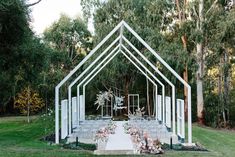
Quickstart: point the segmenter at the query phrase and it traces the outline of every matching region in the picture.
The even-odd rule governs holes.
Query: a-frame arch
[[[124,28],[125,28],[130,32],[155,56],[157,60],[161,62],[184,86],[186,86],[188,90],[188,143],[192,145],[192,132],[191,127],[192,129],[191,122],[191,88],[188,83],[183,80],[163,59],[139,36],[126,22],[122,21],[101,41],[78,65],[56,86],[55,91],[55,133],[56,143],[59,143],[59,90],[62,85],[88,60],[111,36],[118,30],[120,30],[120,36],[119,36],[114,40],[112,44],[109,45],[103,53],[108,50],[107,49],[112,47],[119,39],[120,43],[122,43],[124,39],[128,44],[128,40],[124,37],[122,33]],[[92,63],[93,65],[102,57],[98,56]],[[158,72],[156,67],[149,65],[157,72]],[[86,70],[82,72],[83,76],[87,71]],[[175,94],[172,89],[172,92],[174,96],[175,97]],[[129,45],[138,53],[130,44]],[[119,46],[120,50],[122,45],[119,45],[120,47]],[[71,117],[69,118],[70,122],[71,122]],[[71,108],[69,109],[70,111],[68,112],[71,112]],[[173,103],[175,101],[174,97]]]

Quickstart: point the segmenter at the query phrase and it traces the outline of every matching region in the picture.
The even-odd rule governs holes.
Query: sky
[[[77,16],[83,17],[82,16],[82,8],[80,4],[80,0],[42,0],[41,2],[32,7],[31,8],[32,13],[31,11],[32,22],[31,24],[33,29],[37,35],[41,35],[46,28],[50,26],[53,22],[59,19],[61,13],[64,13],[73,18]],[[88,30],[91,30],[89,31],[94,32],[94,29],[92,23],[89,23],[88,26]],[[32,3],[38,1],[36,0],[29,0],[28,3]]]

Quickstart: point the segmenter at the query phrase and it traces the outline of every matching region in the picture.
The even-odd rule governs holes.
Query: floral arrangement
[[[139,142],[137,147],[140,152],[143,153],[158,154],[163,154],[164,152],[161,147],[161,144],[159,140],[154,140],[149,136],[147,132],[145,132],[143,136],[143,140],[140,142]]]
[[[143,117],[145,112],[144,109],[146,108],[143,107],[141,108],[139,108],[134,111],[136,112],[131,113],[133,112],[129,111],[129,118],[132,119],[138,119]]]
[[[141,153],[158,154],[162,154],[164,152],[161,147],[161,144],[159,140],[154,140],[150,137],[148,133],[146,132],[143,133],[143,131],[137,128],[132,126],[127,123],[126,122],[123,126],[125,130],[125,132],[131,135],[132,141],[135,146],[137,151]]]
[[[114,134],[115,132],[115,130],[117,126],[113,121],[110,121],[108,124],[107,128],[110,134]]]
[[[99,107],[101,107],[105,105],[105,101],[110,101],[110,98],[114,97],[113,96],[113,92],[109,89],[108,91],[102,92],[100,91],[98,95],[97,93],[97,100],[95,101],[95,105],[98,105],[97,108],[98,111]]]
[[[123,125],[125,133],[129,133],[129,129],[131,128],[131,125],[127,124],[129,123],[124,123]]]
[[[103,127],[98,130],[95,135],[94,139],[97,143],[98,140],[104,141],[107,141],[109,134],[114,134],[115,132],[116,127],[117,127],[115,123],[112,121],[110,121],[106,127]]]
[[[94,140],[95,141],[97,145],[97,149],[100,150],[106,149],[105,148],[105,146],[107,142],[109,134],[114,134],[115,132],[115,128],[117,127],[116,124],[112,121],[110,121],[106,127],[103,127],[98,130],[95,135]]]
[[[104,127],[102,128],[101,128],[96,132],[94,140],[97,142],[99,141],[97,140],[106,141],[107,141],[109,133],[108,129]]]

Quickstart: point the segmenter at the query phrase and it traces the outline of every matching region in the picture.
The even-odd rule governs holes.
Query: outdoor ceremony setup
[[[77,140],[86,143],[95,143],[97,146],[96,154],[133,154],[146,153],[159,154],[163,153],[161,146],[164,143],[171,145],[179,143],[186,146],[192,146],[192,136],[191,103],[191,86],[161,58],[158,53],[149,46],[125,21],[121,21],[73,70],[55,87],[55,140],[56,144],[60,143],[60,139],[67,139],[67,142],[73,142]],[[153,116],[145,116],[145,109],[140,103],[141,97],[139,93],[128,93],[127,97],[112,89],[108,89],[105,91],[100,91],[96,96],[96,100],[94,100],[94,106],[101,111],[99,118],[91,120],[86,119],[86,92],[86,86],[99,74],[102,69],[106,67],[108,63],[112,61],[117,55],[122,55],[143,75],[152,83],[155,90],[151,98],[153,105]],[[163,66],[182,84],[182,88],[187,88],[188,95],[187,102],[187,115],[185,115],[185,104],[184,100],[176,97],[177,91],[174,84],[164,75],[164,71],[160,71],[137,47],[132,44],[131,39],[127,38],[131,35],[152,54],[159,63]],[[128,120],[124,120],[114,121],[113,118],[118,111],[126,111]],[[74,96],[71,89],[76,88],[77,93]],[[128,102],[126,107],[124,104],[124,99]],[[184,131],[187,124],[187,135]],[[128,32],[128,36],[124,35]],[[166,89],[166,85],[170,87]],[[101,51],[102,46],[104,50]],[[83,66],[88,63],[85,67]]]
[[[63,0],[0,0],[0,132],[0,157],[77,157],[118,156],[122,157],[143,156],[192,157],[232,157],[235,151],[235,0]]]

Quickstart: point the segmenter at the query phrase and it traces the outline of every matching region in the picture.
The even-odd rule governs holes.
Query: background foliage
[[[54,104],[54,87],[62,78],[90,52],[92,48],[100,42],[121,20],[125,20],[151,47],[157,51],[162,58],[182,76],[185,71],[185,67],[188,67],[188,81],[192,87],[193,117],[195,122],[197,109],[196,102],[196,80],[197,76],[196,71],[198,67],[197,58],[197,42],[203,42],[203,53],[204,69],[203,78],[203,94],[205,98],[204,104],[206,124],[215,127],[226,127],[234,125],[235,117],[235,101],[234,97],[235,93],[235,70],[234,59],[235,51],[234,47],[235,41],[235,10],[233,5],[226,0],[215,1],[213,0],[204,1],[204,8],[203,12],[204,16],[202,31],[197,31],[198,11],[199,1],[187,1],[189,5],[184,8],[184,4],[180,1],[179,5],[182,9],[182,13],[186,13],[187,18],[184,22],[180,21],[176,1],[170,0],[165,1],[157,0],[109,0],[105,1],[101,0],[81,0],[84,14],[84,20],[80,17],[72,18],[62,14],[59,20],[55,21],[49,28],[45,30],[43,37],[36,36],[30,27],[30,7],[26,4],[27,0],[0,0],[0,83],[0,114],[7,114],[11,113],[18,114],[18,111],[14,109],[14,102],[17,95],[24,89],[29,86],[34,91],[39,94],[45,104],[46,112],[48,107],[53,108]],[[110,88],[117,93],[123,95],[130,93],[140,93],[142,107],[147,105],[146,78],[126,59],[122,55],[118,55],[87,87],[88,94],[87,99],[88,105],[86,111],[95,114],[99,114],[94,108],[95,95],[101,90],[106,90]],[[184,92],[182,87],[170,73],[162,66],[158,62],[130,33],[124,31],[124,35],[155,65],[177,86],[177,98],[184,98]],[[94,19],[95,33],[93,36],[87,29],[87,23],[90,18]],[[182,45],[182,36],[187,36],[187,46]],[[148,92],[150,97],[154,89],[150,83]],[[66,87],[62,87],[62,95],[68,95],[65,91]],[[79,72],[89,65],[89,61]],[[105,50],[103,46],[100,51]],[[165,81],[159,77],[163,83]],[[76,91],[74,88],[73,95]]]

